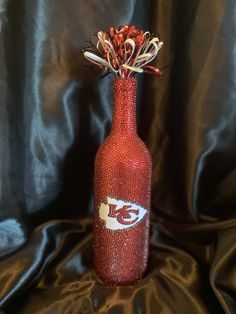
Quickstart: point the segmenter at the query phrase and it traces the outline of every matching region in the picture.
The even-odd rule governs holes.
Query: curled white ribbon
[[[124,43],[124,63],[120,64],[118,59],[114,48],[110,39],[104,38],[104,32],[100,31],[97,34],[98,41],[96,45],[98,51],[102,56],[106,51],[106,57],[103,58],[97,55],[95,52],[85,51],[84,55],[86,59],[102,68],[108,69],[114,73],[118,76],[125,77],[124,69],[128,70],[127,77],[131,76],[134,72],[139,73],[144,73],[144,67],[149,63],[154,60],[162,46],[163,46],[163,42],[156,37],[150,37],[150,32],[147,31],[143,34],[144,38],[143,44],[135,54],[136,46],[135,41],[130,38],[126,39]]]

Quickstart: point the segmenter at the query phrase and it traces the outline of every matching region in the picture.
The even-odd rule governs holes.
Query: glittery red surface
[[[113,86],[114,94],[114,106],[112,130],[109,136],[100,147],[97,153],[95,163],[95,174],[94,183],[95,201],[94,224],[94,262],[95,270],[99,278],[107,284],[118,285],[125,285],[133,283],[143,275],[146,267],[148,255],[149,231],[149,216],[151,184],[151,157],[146,147],[136,133],[136,82],[135,78],[115,78]],[[101,202],[106,203],[108,196],[114,198],[138,204],[147,209],[147,213],[141,221],[134,226],[127,229],[119,230],[111,230],[106,228],[104,221],[99,216],[99,207]]]

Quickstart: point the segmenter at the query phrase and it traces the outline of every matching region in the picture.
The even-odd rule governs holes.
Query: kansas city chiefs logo
[[[99,209],[99,216],[105,223],[106,228],[112,230],[120,230],[129,228],[134,226],[141,221],[144,217],[147,211],[145,208],[137,204],[116,199],[107,196],[107,203],[101,203]]]

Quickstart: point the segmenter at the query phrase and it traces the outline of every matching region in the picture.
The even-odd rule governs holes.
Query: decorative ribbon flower
[[[92,46],[82,53],[88,60],[102,68],[115,73],[117,76],[124,77],[129,77],[137,73],[142,73],[144,72],[154,74],[159,76],[163,73],[158,69],[152,66],[148,66],[149,63],[154,60],[164,43],[156,37],[151,36],[150,32],[145,32],[131,25],[123,25],[118,28],[112,27],[106,32],[99,31],[97,34],[98,40],[96,46],[92,44]]]

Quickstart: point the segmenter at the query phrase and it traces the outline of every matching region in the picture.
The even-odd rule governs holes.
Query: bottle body
[[[95,198],[94,225],[94,262],[95,270],[99,278],[107,284],[124,285],[130,284],[134,282],[142,276],[145,270],[148,257],[150,201],[151,193],[151,157],[145,145],[138,136],[136,132],[135,115],[135,98],[128,96],[136,93],[136,89],[126,90],[130,86],[125,86],[125,90],[128,94],[123,91],[116,93],[116,87],[122,85],[123,81],[116,81],[114,91],[115,94],[113,124],[112,132],[100,147],[96,155],[95,164],[94,189]],[[126,110],[123,111],[124,106]]]

